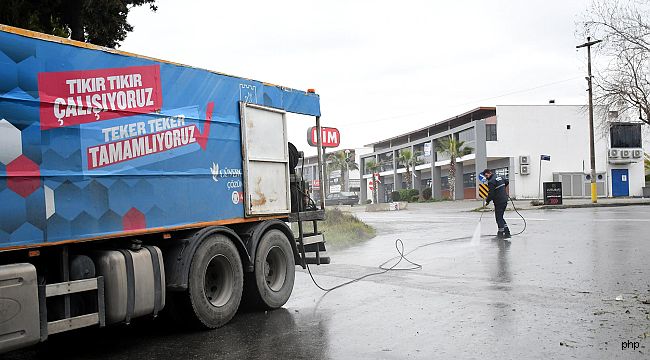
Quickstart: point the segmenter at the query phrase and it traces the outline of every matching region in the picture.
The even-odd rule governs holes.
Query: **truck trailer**
[[[314,117],[321,143],[319,96],[313,90],[301,91],[7,26],[0,25],[0,353],[46,341],[49,335],[82,328],[127,323],[138,317],[154,317],[164,310],[174,319],[198,328],[215,329],[230,321],[240,306],[273,309],[283,306],[293,290],[295,267],[329,263],[318,221],[324,219],[324,204],[312,201],[300,173],[295,170],[301,154],[287,139],[286,112]],[[322,176],[322,146],[318,146],[320,179]]]

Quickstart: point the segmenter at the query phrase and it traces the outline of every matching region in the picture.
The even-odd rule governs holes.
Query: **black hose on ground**
[[[508,198],[510,201],[512,205],[513,209],[519,216],[523,221],[524,223],[524,227],[521,231],[517,233],[511,234],[512,236],[516,236],[521,234],[526,230],[527,224],[526,220],[517,209],[515,205],[513,200],[508,195]],[[479,222],[482,220],[483,212],[484,211],[481,211],[481,215],[479,221]],[[485,207],[485,205],[482,206]]]
[[[322,290],[322,291],[329,292],[334,290],[359,281],[372,276],[379,275],[392,271],[418,270],[422,268],[422,265],[414,262],[407,258],[406,256],[422,248],[433,245],[447,242],[471,239],[472,236],[461,237],[453,238],[427,243],[418,246],[408,252],[404,253],[404,245],[401,239],[396,239],[395,244],[396,249],[399,255],[389,259],[377,267],[382,271],[370,273],[340,284],[330,288],[326,288],[318,284],[310,270],[309,264],[307,264],[307,270],[315,286]],[[396,267],[403,261],[408,262],[412,266],[404,267]],[[393,261],[397,261],[392,265],[387,267],[387,265]]]
[[[525,218],[521,215],[515,206],[514,201],[511,199],[513,198],[508,197],[513,206],[513,210],[520,216],[524,223],[524,228],[519,232],[511,235],[516,236],[521,234],[526,230],[527,224]]]
[[[327,292],[346,286],[372,276],[384,274],[390,271],[394,271],[415,270],[422,269],[422,265],[414,262],[407,258],[406,256],[422,248],[441,243],[455,241],[471,239],[472,236],[461,237],[453,238],[427,243],[418,246],[408,252],[404,253],[404,245],[401,239],[396,239],[395,243],[395,247],[399,255],[387,260],[377,267],[382,271],[370,273],[340,284],[330,288],[326,288],[317,283],[310,269],[309,264],[307,264],[307,269],[312,282],[321,290]],[[521,217],[524,222],[524,228],[519,232],[511,235],[515,236],[522,234],[526,229],[527,224],[525,219],[516,208],[513,200],[509,197],[515,212]],[[403,261],[408,262],[411,266],[399,268],[396,267]],[[482,211],[478,222],[482,221],[483,213]],[[387,265],[396,260],[398,260],[392,265],[387,268]]]

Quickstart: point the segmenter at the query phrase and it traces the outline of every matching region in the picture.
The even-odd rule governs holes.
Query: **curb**
[[[650,201],[638,201],[636,202],[613,203],[579,204],[553,205],[544,205],[533,207],[517,207],[517,210],[545,210],[560,209],[583,208],[612,207],[637,206],[650,206]],[[490,208],[485,209],[475,208],[477,209],[465,210],[468,212],[494,212],[494,210]],[[505,211],[514,211],[514,209],[509,206]]]
[[[614,203],[578,204],[556,205],[544,205],[530,209],[557,209],[580,208],[612,207],[633,206],[639,206],[641,205],[650,206],[650,202],[645,201],[643,202],[636,202]]]

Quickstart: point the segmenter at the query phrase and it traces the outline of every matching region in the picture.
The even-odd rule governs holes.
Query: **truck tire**
[[[188,291],[174,294],[173,303],[173,317],[193,327],[212,329],[220,327],[229,322],[237,311],[241,300],[243,288],[243,271],[241,259],[236,247],[230,239],[223,235],[215,234],[204,240],[198,247],[191,260],[188,282]]]
[[[295,259],[288,237],[280,230],[272,229],[263,235],[257,248],[254,261],[254,272],[245,274],[245,300],[248,307],[267,309],[277,309],[284,305],[292,293],[295,277]]]

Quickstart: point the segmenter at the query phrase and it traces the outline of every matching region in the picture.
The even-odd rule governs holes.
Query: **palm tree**
[[[369,159],[365,163],[366,170],[370,171],[372,174],[373,187],[372,194],[372,199],[373,203],[377,203],[378,202],[377,195],[377,180],[375,177],[375,173],[377,173],[381,167],[380,163],[373,159]]]
[[[399,151],[397,161],[405,166],[406,171],[405,175],[406,175],[407,188],[410,189],[412,188],[412,174],[411,169],[415,170],[414,169],[419,163],[418,157],[420,153],[416,152],[415,154],[409,149],[403,149]]]
[[[450,158],[450,166],[448,180],[449,181],[450,195],[452,200],[456,200],[456,195],[455,191],[456,185],[456,166],[457,158],[470,154],[473,150],[473,148],[469,146],[465,146],[464,141],[456,140],[451,134],[448,138],[437,139],[435,147],[437,151],[444,154],[448,154]]]
[[[346,183],[347,175],[348,170],[358,170],[358,165],[354,161],[354,160],[349,158],[345,151],[341,150],[330,154],[328,158],[328,162],[332,169],[336,169],[341,171],[342,189],[347,190],[345,187]]]

